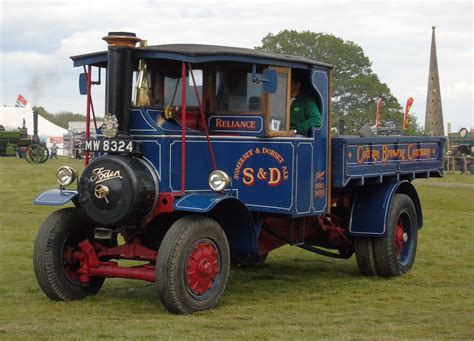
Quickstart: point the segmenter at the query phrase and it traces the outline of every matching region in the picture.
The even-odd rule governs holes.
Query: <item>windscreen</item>
[[[263,87],[262,83],[257,83],[252,80],[252,73],[244,69],[219,68],[216,73],[216,107],[217,111],[242,112],[260,112],[263,110],[262,101]],[[256,77],[262,77],[259,73]]]

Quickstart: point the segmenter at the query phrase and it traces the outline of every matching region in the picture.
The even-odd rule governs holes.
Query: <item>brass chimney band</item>
[[[136,44],[142,40],[139,38],[134,34],[133,35],[128,33],[120,32],[109,32],[109,34],[101,39],[105,40],[108,44],[110,46],[136,47],[135,46]]]

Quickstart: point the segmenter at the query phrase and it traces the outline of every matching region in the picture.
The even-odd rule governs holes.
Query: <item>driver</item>
[[[313,99],[302,92],[302,83],[299,79],[293,78],[291,81],[291,93],[290,124],[290,129],[292,129],[294,133],[306,136],[312,127],[320,128],[322,119],[318,107]]]

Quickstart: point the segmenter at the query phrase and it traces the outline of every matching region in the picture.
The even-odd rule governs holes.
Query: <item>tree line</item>
[[[39,106],[34,106],[32,109],[34,113],[36,113],[40,116],[44,118],[54,124],[63,128],[67,130],[68,128],[68,123],[71,121],[86,121],[86,116],[81,114],[65,111],[61,111],[55,114],[50,113],[46,111],[43,107]]]
[[[276,34],[268,33],[262,40],[262,45],[255,48],[271,52],[288,54],[307,58],[333,65],[332,121],[333,126],[337,128],[339,120],[344,120],[346,133],[356,133],[366,123],[375,125],[376,110],[377,102],[381,98],[383,102],[381,113],[381,127],[402,127],[404,110],[398,101],[392,94],[388,85],[380,81],[376,73],[371,68],[372,63],[360,46],[351,41],[344,40],[331,34],[317,33],[306,31],[284,30]],[[415,116],[410,115],[407,134],[413,135],[422,133]]]

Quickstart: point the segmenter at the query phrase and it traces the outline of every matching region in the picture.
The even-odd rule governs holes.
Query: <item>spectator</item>
[[[50,149],[51,153],[50,154],[50,158],[51,160],[54,156],[57,160],[58,158],[57,153],[58,147],[54,142]]]

